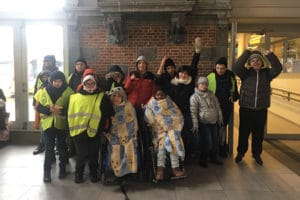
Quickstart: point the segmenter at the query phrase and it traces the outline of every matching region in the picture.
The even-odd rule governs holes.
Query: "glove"
[[[196,37],[195,40],[194,45],[195,51],[196,53],[200,53],[201,51],[201,47],[202,49],[201,44],[201,38],[200,37]]]
[[[198,127],[193,127],[191,130],[192,133],[197,134],[198,132]]]

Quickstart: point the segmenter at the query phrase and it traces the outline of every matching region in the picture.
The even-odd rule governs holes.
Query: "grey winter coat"
[[[198,128],[199,121],[200,122],[208,124],[214,124],[216,123],[221,124],[223,123],[222,112],[220,108],[219,102],[217,98],[211,91],[207,90],[206,92],[202,92],[195,88],[195,92],[194,93],[190,98],[190,107],[191,115],[193,123],[193,127]]]
[[[246,50],[233,65],[232,70],[241,80],[240,97],[239,103],[240,107],[252,109],[264,109],[270,107],[271,83],[272,79],[279,75],[282,70],[282,66],[277,57],[273,53],[269,53],[266,57],[269,61],[272,67],[270,68],[265,67],[259,70],[256,70],[251,67],[246,69],[245,64],[251,54],[250,50]]]

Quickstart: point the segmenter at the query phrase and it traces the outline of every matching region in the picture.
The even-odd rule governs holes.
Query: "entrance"
[[[0,54],[0,68],[1,86],[7,98],[7,110],[10,114],[10,125],[11,129],[16,129],[33,130],[34,112],[32,101],[33,97],[34,86],[38,73],[42,72],[43,58],[46,55],[55,55],[59,70],[64,71],[63,48],[63,26],[50,24],[27,24],[24,26],[21,24],[15,23],[11,25],[0,26],[0,41],[1,45]]]
[[[279,59],[283,66],[283,71],[279,76],[272,81],[271,86],[272,90],[271,101],[271,105],[268,111],[268,117],[265,138],[288,139],[300,139],[300,91],[298,82],[300,77],[300,38],[287,34],[279,35],[275,33],[262,34],[244,33],[238,33],[236,39],[236,57],[238,57],[244,50],[249,48],[256,49],[263,51],[267,49],[271,50]]]

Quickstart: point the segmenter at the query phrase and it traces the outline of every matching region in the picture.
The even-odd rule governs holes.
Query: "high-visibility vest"
[[[51,113],[51,115],[47,115],[40,113],[41,123],[42,130],[46,130],[52,127],[52,123],[53,124],[55,128],[63,130],[67,129],[67,120],[66,116],[56,115],[55,115]],[[34,97],[41,105],[46,107],[50,107],[53,103],[45,87],[42,89],[38,90]],[[66,88],[62,94],[57,100],[55,103],[55,106],[67,107],[68,105],[70,95],[74,93],[72,89],[68,87]]]
[[[100,123],[101,117],[101,112],[100,107],[104,94],[104,92],[102,92],[98,94],[88,95],[84,95],[80,93],[78,93],[71,95],[68,110],[68,119],[70,136],[73,137],[80,134],[86,130],[89,137],[94,137],[96,134]]]

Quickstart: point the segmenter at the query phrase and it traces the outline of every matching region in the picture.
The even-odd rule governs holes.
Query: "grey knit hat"
[[[148,66],[148,62],[145,56],[143,55],[142,55],[138,57],[136,61],[136,67],[139,61],[144,61]]]
[[[200,84],[204,84],[208,85],[209,81],[208,83],[208,78],[203,76],[199,77],[199,78],[197,82],[198,86]]]

